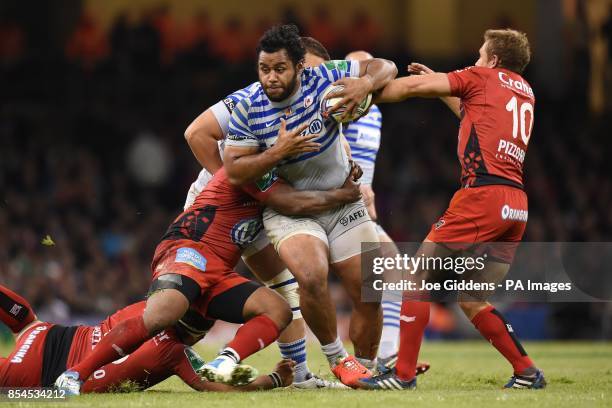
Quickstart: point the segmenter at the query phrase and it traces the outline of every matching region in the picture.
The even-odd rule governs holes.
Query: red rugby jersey
[[[461,122],[459,130],[457,154],[462,168],[461,183],[463,187],[471,187],[494,184],[504,184],[523,188],[523,165],[533,126],[535,97],[532,88],[520,75],[505,69],[478,67],[473,66],[449,73],[448,77],[451,88],[451,95],[461,98]]]
[[[205,188],[196,198],[192,206],[178,216],[168,229],[156,251],[154,262],[168,249],[174,246],[173,242],[180,240],[190,240],[204,244],[202,249],[204,254],[211,252],[231,267],[235,266],[240,258],[241,250],[253,241],[264,227],[261,217],[262,208],[259,202],[276,189],[283,181],[276,176],[274,172],[270,172],[257,182],[240,187],[236,187],[229,182],[225,169],[221,168],[215,174]]]

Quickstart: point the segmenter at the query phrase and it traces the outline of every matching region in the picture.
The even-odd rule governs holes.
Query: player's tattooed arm
[[[213,174],[223,165],[218,146],[218,141],[223,139],[224,135],[218,121],[214,115],[211,109],[207,109],[196,118],[188,127],[185,131],[184,136],[194,155],[202,167]]]
[[[308,190],[304,191],[296,190],[291,186],[284,182],[277,182],[273,189],[261,199],[263,204],[285,215],[311,215],[323,212],[328,211],[341,205],[358,201],[361,197],[360,185],[355,181],[357,169],[355,169],[349,174],[342,187],[325,191],[320,191]]]
[[[375,96],[374,103],[400,102],[408,98],[417,97],[431,98],[451,96],[451,89],[449,80],[447,74],[443,73],[433,73],[429,74],[398,78],[392,81]]]
[[[268,149],[260,153],[257,147],[226,146],[224,150],[224,163],[230,183],[237,185],[242,185],[256,180],[260,178],[272,169],[282,160],[289,157],[308,152],[318,151],[320,147],[319,143],[312,141],[320,135],[318,134],[309,134],[301,135],[308,126],[308,123],[303,124],[287,132],[286,122],[281,118],[281,125],[276,143]]]
[[[453,113],[459,118],[461,117],[460,110],[460,98],[456,97],[448,96],[444,96],[439,99],[444,102]],[[416,63],[412,63],[407,67],[407,71],[412,75],[422,75],[436,73],[431,69],[424,64]]]

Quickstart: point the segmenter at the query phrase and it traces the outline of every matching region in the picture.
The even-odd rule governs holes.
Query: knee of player
[[[327,290],[327,271],[319,268],[313,267],[308,268],[304,268],[307,270],[302,271],[302,275],[299,281],[299,291],[300,295],[306,292],[312,296],[313,296],[325,293]]]
[[[177,317],[170,313],[157,314],[147,313],[143,315],[144,324],[150,334],[156,334],[172,326],[178,322],[180,316]]]
[[[482,310],[487,307],[488,303],[484,302],[475,301],[458,301],[459,305],[464,313],[465,313],[467,317],[471,319]]]
[[[279,296],[277,296],[273,302],[269,302],[266,307],[261,314],[266,316],[270,318],[278,326],[279,330],[283,330],[290,324],[293,319],[293,315],[291,309],[286,301]]]

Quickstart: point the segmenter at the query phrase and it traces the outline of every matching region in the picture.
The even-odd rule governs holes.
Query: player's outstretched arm
[[[456,97],[448,96],[444,96],[439,99],[444,102],[453,113],[459,118],[461,117],[460,110],[460,98]],[[412,63],[407,67],[407,71],[412,75],[418,75],[431,74],[436,72],[431,69],[424,64],[416,63]]]
[[[415,97],[421,97],[430,98],[451,96],[451,87],[446,73],[433,73],[423,75],[404,77],[393,80],[384,88],[380,92],[375,98],[375,103],[400,102],[408,98]]]
[[[397,76],[398,70],[394,62],[380,58],[372,58],[374,59],[365,60],[360,62],[360,77],[366,77],[371,81],[372,85],[371,91],[377,91],[385,86]]]
[[[272,147],[261,153],[257,147],[243,147],[226,145],[224,152],[224,164],[230,183],[237,185],[242,185],[260,178],[272,169],[281,161],[285,158],[308,152],[319,151],[320,144],[312,140],[320,135],[318,134],[301,134],[308,127],[308,123],[303,124],[289,131],[286,128],[286,122],[281,119],[281,126],[276,143]]]
[[[347,177],[342,187],[325,191],[302,191],[296,190],[288,184],[283,182],[277,182],[273,189],[261,200],[265,205],[272,208],[282,214],[287,215],[311,215],[327,211],[337,207],[341,205],[357,201],[361,198],[361,192],[358,183],[355,182],[355,170]]]
[[[184,136],[194,155],[202,167],[213,174],[223,165],[218,146],[218,141],[224,138],[223,132],[218,122],[210,108],[202,113],[189,125],[185,131]]]

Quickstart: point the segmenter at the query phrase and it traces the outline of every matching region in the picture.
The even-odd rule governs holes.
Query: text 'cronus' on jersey
[[[526,82],[513,80],[507,73],[502,71],[498,73],[498,77],[502,83],[502,85],[519,92],[532,97],[534,96],[533,90]]]

